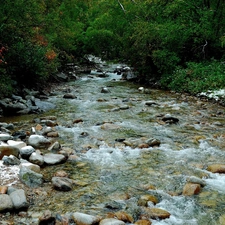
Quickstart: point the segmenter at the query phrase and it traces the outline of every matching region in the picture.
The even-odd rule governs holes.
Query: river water
[[[157,197],[159,201],[156,205],[152,206],[166,210],[171,214],[170,218],[163,220],[152,220],[153,225],[188,225],[225,224],[225,175],[207,171],[207,167],[212,164],[225,164],[225,129],[224,108],[218,105],[203,101],[189,96],[153,89],[148,93],[142,93],[138,91],[139,85],[121,80],[121,76],[112,72],[117,65],[113,64],[106,67],[108,77],[98,77],[94,70],[91,75],[80,75],[78,80],[69,82],[58,86],[49,100],[56,104],[57,108],[44,114],[57,116],[58,125],[56,129],[59,134],[58,140],[62,146],[75,150],[78,160],[55,166],[47,167],[42,169],[46,182],[50,181],[53,174],[58,170],[64,170],[69,174],[69,178],[76,180],[78,184],[71,192],[58,192],[51,189],[47,190],[47,197],[43,196],[41,201],[29,208],[30,212],[42,211],[47,208],[55,212],[62,213],[78,211],[95,215],[103,215],[111,210],[105,206],[116,202],[123,206],[129,203],[131,207],[140,196],[151,194]],[[207,183],[196,196],[183,196],[182,191],[187,179],[192,176],[198,177]],[[141,148],[124,145],[120,139],[137,142],[145,138],[149,139],[153,138],[160,140],[160,146],[156,147]],[[179,119],[179,123],[166,123],[162,121],[162,117],[167,114]],[[66,99],[62,96],[67,92],[74,94],[76,99]],[[22,123],[27,117],[12,118]],[[83,123],[72,123],[77,118],[82,118]],[[101,93],[102,87],[107,87],[108,93]],[[150,106],[144,104],[150,101],[155,102]],[[101,125],[108,122],[108,126]]]

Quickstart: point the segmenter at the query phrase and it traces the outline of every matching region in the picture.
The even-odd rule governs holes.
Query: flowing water
[[[78,80],[61,85],[55,91],[55,95],[49,99],[58,106],[53,110],[45,114],[57,116],[58,125],[56,129],[59,134],[58,140],[63,147],[69,147],[75,150],[78,160],[44,168],[43,172],[46,182],[50,181],[54,173],[59,170],[64,170],[69,174],[69,178],[76,180],[78,184],[71,192],[60,192],[53,190],[48,190],[42,201],[29,207],[29,211],[41,211],[47,208],[58,213],[62,213],[78,211],[95,215],[103,215],[111,210],[105,206],[114,201],[123,206],[129,202],[130,206],[135,205],[135,201],[141,196],[149,193],[157,197],[159,201],[154,207],[166,210],[171,214],[170,218],[163,220],[152,220],[152,224],[162,225],[166,224],[175,225],[195,224],[202,225],[225,224],[225,176],[221,174],[214,174],[206,170],[210,164],[225,164],[225,129],[224,108],[214,104],[203,102],[195,98],[182,95],[154,89],[147,93],[139,93],[138,85],[121,80],[121,76],[111,72],[107,73],[108,77],[104,78],[98,77],[93,71],[93,75],[81,75]],[[206,184],[198,195],[188,196],[183,196],[182,191],[187,178],[195,176],[204,180]],[[160,147],[141,148],[128,146],[117,140],[121,139],[138,141],[144,138],[161,140]],[[174,117],[179,119],[179,123],[164,123],[161,117],[166,114],[170,114]],[[77,98],[73,99],[63,99],[65,92],[73,93]],[[107,87],[110,92],[105,94],[101,92],[102,87]],[[83,123],[72,123],[77,118],[82,118]],[[153,100],[156,104],[148,106],[144,103]],[[103,129],[102,123],[109,122],[109,127]],[[116,65],[110,65],[109,72],[113,70]],[[28,117],[19,117],[20,123]],[[156,187],[153,189],[146,188],[152,186]]]

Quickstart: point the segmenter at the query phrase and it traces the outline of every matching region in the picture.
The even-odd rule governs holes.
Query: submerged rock
[[[73,180],[66,177],[53,177],[52,180],[52,184],[55,189],[61,191],[68,191],[72,190],[73,182],[74,184]]]

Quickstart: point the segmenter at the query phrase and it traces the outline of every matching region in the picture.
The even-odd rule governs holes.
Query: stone
[[[63,98],[68,99],[73,99],[77,98],[74,94],[70,93],[65,93],[67,94],[64,94]]]
[[[66,161],[66,157],[64,155],[60,154],[59,154],[47,153],[49,154],[45,154],[44,157],[44,162],[49,165],[53,165],[65,162]]]
[[[56,177],[68,177],[68,173],[66,171],[60,170],[61,171],[57,171],[54,175]]]
[[[21,149],[21,148],[26,146],[26,143],[22,141],[20,141],[8,140],[7,143],[9,146],[17,147],[17,148]]]
[[[90,225],[97,224],[100,220],[100,218],[99,217],[87,214],[78,212],[76,212],[72,214],[72,217],[76,224],[77,225]]]
[[[35,153],[35,149],[31,146],[24,146],[26,147],[22,147],[20,150],[20,156],[24,159],[29,159],[29,158],[34,151]]]
[[[49,147],[51,143],[48,139],[41,135],[31,135],[28,139],[28,145],[30,145],[35,148],[44,148]]]
[[[43,155],[42,155],[37,152],[34,152],[30,155],[29,160],[30,162],[37,165],[42,166],[44,163],[44,159]]]
[[[200,178],[193,176],[189,176],[191,177],[187,177],[186,180],[187,182],[192,183],[200,184],[202,187],[206,186],[206,182]]]
[[[23,161],[22,161],[19,167],[20,167],[20,169],[23,167],[27,168],[37,173],[41,172],[40,171],[40,166],[37,165],[32,163],[25,160]]]
[[[149,139],[145,142],[150,146],[148,147],[160,146],[161,143],[160,140],[152,138],[153,139]]]
[[[117,212],[116,211],[115,215],[117,219],[123,221],[127,223],[133,223],[134,221],[133,217],[129,214],[125,212],[121,211]]]
[[[58,132],[55,131],[47,133],[47,137],[59,137],[59,136]]]
[[[0,145],[0,161],[5,155],[7,156],[14,155],[16,157],[20,156],[19,155],[19,148],[7,145]]]
[[[0,212],[3,212],[8,211],[13,209],[13,203],[9,195],[5,194],[0,194]]]
[[[50,210],[45,210],[47,211],[44,211],[43,215],[39,218],[39,222],[38,225],[49,225],[53,224],[51,225],[55,224],[56,220],[56,218],[55,218]]]
[[[122,221],[114,218],[108,218],[101,220],[99,224],[100,225],[125,225],[125,222]]]
[[[145,195],[142,195],[139,200],[138,202],[140,206],[140,203],[142,203],[141,206],[144,202],[146,204],[142,206],[147,206],[147,202],[149,201],[153,203],[154,205],[158,203],[158,199],[154,196],[149,194]]]
[[[53,127],[57,125],[58,125],[57,122],[58,121],[48,120],[41,120],[41,123],[45,124],[46,126]]]
[[[7,141],[13,138],[12,137],[10,134],[6,134],[2,133],[1,135],[0,133],[0,141]]]
[[[80,123],[84,122],[83,121],[83,119],[79,118],[78,119],[74,119],[73,124]]]
[[[107,87],[103,87],[101,90],[101,93],[110,93],[110,91]]]
[[[101,127],[101,129],[108,130],[113,130],[118,129],[121,127],[115,124],[109,123],[104,123]]]
[[[54,152],[58,152],[61,148],[61,146],[59,142],[57,141],[53,143],[48,149],[50,151]]]
[[[33,171],[25,167],[23,167],[20,169],[19,176],[20,180],[29,187],[38,187],[43,184],[43,175],[38,173],[36,173]]]
[[[147,101],[145,104],[145,105],[150,106],[156,106],[157,105],[158,107],[159,104],[153,101]]]
[[[209,171],[213,173],[225,173],[225,164],[211,164],[213,165],[209,165],[207,169]]]
[[[15,209],[25,209],[29,207],[29,203],[28,203],[26,198],[25,191],[23,189],[19,189],[13,192],[9,195],[11,199]]]
[[[144,208],[144,212],[146,213],[149,218],[154,219],[164,219],[169,218],[171,214],[167,211],[159,208]]]
[[[18,158],[13,155],[8,156],[4,155],[2,159],[4,164],[7,165],[19,165],[21,162]]]
[[[147,220],[143,220],[145,219],[141,220],[137,220],[134,224],[139,225],[150,225],[153,223],[151,221]]]
[[[74,181],[66,177],[53,177],[52,180],[53,187],[57,190],[62,191],[68,191],[72,190],[73,182]]]
[[[6,194],[7,193],[8,187],[6,186],[0,186],[0,194]]]
[[[201,189],[201,185],[200,184],[192,183],[186,183],[183,189],[182,195],[183,194],[185,196],[190,196],[195,195],[199,193]]]
[[[166,123],[173,124],[174,123],[178,123],[179,121],[179,119],[174,117],[169,114],[165,114],[167,115],[163,116],[162,121]]]
[[[118,108],[121,110],[126,110],[130,108],[128,105],[123,105]]]

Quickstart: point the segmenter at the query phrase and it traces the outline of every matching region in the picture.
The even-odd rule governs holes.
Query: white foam
[[[162,201],[158,203],[155,207],[160,208],[169,212],[172,215],[167,219],[159,221],[157,220],[152,220],[152,224],[155,225],[166,225],[164,224],[171,225],[180,225],[187,224],[198,225],[198,222],[196,218],[196,204],[194,200],[190,198],[187,198],[183,196],[173,196],[167,195],[166,197],[164,193],[163,199]],[[198,211],[197,214],[203,215],[206,214],[202,211],[203,212]]]
[[[126,147],[122,150],[118,148],[111,147],[107,146],[103,141],[103,143],[100,147],[99,145],[99,149],[92,149],[87,152],[84,157],[93,162],[97,165],[104,166],[102,167],[107,166],[107,168],[114,168],[115,166],[119,166],[123,165],[124,166],[127,164],[126,161],[127,158],[134,158],[140,155],[140,149],[131,149],[130,147]]]
[[[214,173],[216,174],[210,173],[210,178],[206,178],[204,179],[208,187],[209,186],[212,190],[216,190],[221,193],[225,194],[225,175],[223,174],[222,174]]]
[[[1,185],[5,185],[10,186],[16,183],[19,179],[18,177],[19,171],[20,170],[18,165],[10,166],[4,165],[2,159],[0,162],[0,172],[1,170],[0,177],[0,183]]]
[[[224,98],[225,96],[225,89],[221,89],[219,90],[213,91],[203,92],[198,95],[200,96],[204,96],[215,99],[215,100],[219,100],[220,98]]]

